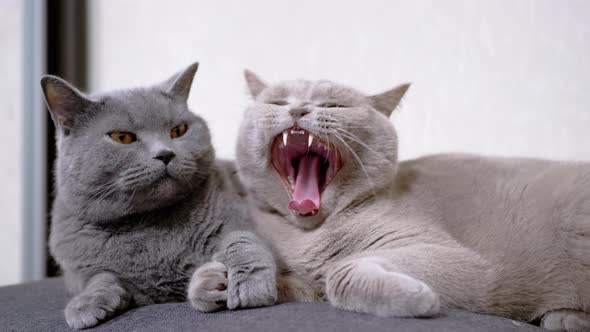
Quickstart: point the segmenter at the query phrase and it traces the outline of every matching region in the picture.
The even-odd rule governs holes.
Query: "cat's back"
[[[490,157],[462,154],[439,154],[400,163],[398,177],[395,189],[402,198],[421,211],[427,211],[433,222],[440,224],[459,241],[483,252],[497,253],[498,246],[508,246],[518,251],[525,251],[536,243],[556,243],[567,232],[590,231],[590,162],[566,162],[527,158],[510,158]]]
[[[488,157],[465,154],[439,154],[406,161],[400,162],[396,189],[421,192],[435,191],[442,195],[456,198],[478,192],[487,192],[512,196],[515,191],[524,190],[530,192],[538,189],[542,193],[547,194],[558,191],[563,194],[567,191],[590,183],[590,162],[555,161],[543,159],[525,158]],[[541,190],[550,188],[553,190]]]
[[[495,178],[513,177],[529,178],[551,169],[568,168],[579,166],[583,166],[590,167],[590,163],[577,162],[564,162],[542,159],[526,158],[489,157],[470,154],[449,153],[447,154],[440,154],[430,155],[415,159],[404,161],[399,164],[400,171],[405,172],[419,172],[421,176],[425,177],[429,176],[442,177],[455,177],[460,176],[467,179],[491,176]]]

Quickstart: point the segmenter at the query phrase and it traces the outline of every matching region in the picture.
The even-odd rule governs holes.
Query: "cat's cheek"
[[[169,189],[177,193],[183,192],[190,187],[188,184],[192,184],[195,185],[199,183],[199,181],[203,179],[204,175],[199,172],[194,170],[199,166],[190,165],[192,166],[187,166],[182,162],[177,163],[172,163],[168,166],[167,171],[170,176],[174,179],[174,186]]]
[[[193,181],[195,177],[192,173],[185,170],[173,167],[169,167],[167,171],[170,176],[175,180],[177,184],[189,181]]]

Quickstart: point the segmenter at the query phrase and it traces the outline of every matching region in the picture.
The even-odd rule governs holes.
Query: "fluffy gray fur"
[[[441,307],[459,308],[529,321],[543,316],[542,325],[552,330],[589,331],[590,288],[590,162],[563,162],[518,158],[490,158],[456,154],[436,155],[397,163],[397,133],[388,118],[410,85],[405,84],[375,96],[367,96],[354,89],[328,81],[296,80],[269,85],[247,70],[245,76],[255,102],[246,110],[238,140],[237,157],[240,175],[256,206],[257,220],[263,233],[272,240],[291,269],[312,277],[318,293],[323,294],[334,305],[344,309],[384,316],[418,317],[436,315]],[[300,217],[288,209],[290,193],[270,163],[270,144],[277,135],[295,124],[288,111],[294,108],[304,108],[308,114],[297,120],[300,127],[334,144],[343,155],[344,166],[322,194],[321,209],[316,217]],[[318,107],[324,103],[339,104],[343,107],[326,108]]]
[[[88,328],[130,307],[156,303],[186,300],[189,281],[188,298],[198,310],[207,311],[269,305],[276,301],[276,267],[270,250],[254,233],[244,200],[231,178],[236,172],[231,163],[216,162],[208,128],[203,119],[188,110],[187,100],[194,75],[198,67],[196,63],[164,83],[156,86],[89,96],[83,94],[63,80],[52,76],[45,76],[41,82],[46,101],[56,126],[58,155],[55,167],[56,198],[53,206],[50,245],[51,252],[63,270],[69,290],[75,295],[64,311],[70,328]],[[138,140],[130,144],[122,144],[113,140],[109,134],[114,131],[133,132]],[[184,135],[172,139],[171,129],[184,123],[189,127]],[[218,274],[211,274],[211,264]]]

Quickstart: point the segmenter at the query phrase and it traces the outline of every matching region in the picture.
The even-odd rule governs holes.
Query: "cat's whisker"
[[[327,162],[330,154],[330,142],[329,135],[326,133],[322,132],[318,130],[315,130],[316,136],[320,138],[322,141],[327,142],[326,147],[327,149],[325,158],[324,162]]]
[[[97,187],[99,189],[87,200],[90,202],[95,198],[101,195],[106,191],[110,189],[112,186],[116,184],[116,182],[114,181],[110,181]]]
[[[371,180],[370,176],[368,174],[364,165],[359,157],[354,151],[338,134],[334,133],[333,132],[333,136],[342,142],[345,146],[352,154],[358,162],[360,167],[368,181],[370,186],[371,186],[371,190],[375,195],[375,186]]]
[[[141,182],[151,174],[154,172],[152,171],[147,170],[137,174],[131,177],[123,178],[121,180],[121,184],[126,187],[131,187]]]
[[[179,165],[183,167],[188,167],[196,169],[196,168],[200,168],[208,170],[212,169],[211,168],[206,166],[199,166],[196,162],[190,161],[181,161],[180,160]]]
[[[201,176],[206,176],[210,175],[211,171],[211,169],[197,165],[193,164],[183,164],[182,167],[181,171],[182,173],[187,175],[194,174]]]
[[[108,187],[104,190],[103,190],[98,198],[88,200],[88,202],[85,207],[82,208],[80,213],[79,214],[80,218],[81,217],[85,216],[88,211],[92,208],[93,208],[97,205],[103,200],[110,195],[117,189],[116,182],[111,184],[112,185]]]
[[[121,184],[124,186],[129,186],[139,182],[141,182],[141,180],[145,178],[145,176],[149,174],[149,172],[142,172],[142,173],[134,175],[133,177],[125,178],[121,179]]]
[[[136,193],[137,189],[134,189],[132,192],[132,193],[127,200],[125,207],[125,211],[129,211],[131,209],[134,197]]]
[[[121,173],[121,177],[133,176],[135,174],[143,172],[146,168],[145,165],[139,165],[130,168]]]
[[[372,152],[377,155],[381,156],[385,155],[382,153],[377,151],[370,147],[359,139],[358,137],[351,133],[345,130],[345,129],[334,127],[334,129],[338,131],[347,138],[348,138]]]
[[[146,169],[146,167],[141,166],[129,170],[123,173],[120,177],[119,181],[123,184],[127,185],[131,183],[134,183],[137,179],[142,178],[147,174],[149,174],[150,170]]]

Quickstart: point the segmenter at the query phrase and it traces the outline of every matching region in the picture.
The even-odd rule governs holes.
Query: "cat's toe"
[[[188,298],[194,308],[200,311],[209,312],[220,310],[226,308],[228,283],[226,266],[219,262],[209,262],[198,268],[194,273],[190,282],[188,293]]]
[[[418,317],[430,317],[434,316],[438,314],[440,310],[440,303],[439,296],[427,285],[418,280],[417,282],[421,283],[421,287],[419,291],[413,296],[409,297],[411,302],[414,302],[408,306],[412,309],[409,316]]]
[[[228,290],[228,299],[227,303],[228,309],[248,308],[268,306],[275,304],[278,298],[276,282],[276,273],[272,270],[265,270],[250,274],[244,277],[236,273],[230,273],[229,278],[230,284]]]
[[[544,315],[541,321],[541,327],[542,327],[548,330],[554,331],[577,332],[590,331],[590,314],[581,311],[564,309],[549,312]]]
[[[65,313],[66,319],[68,326],[74,329],[83,329],[91,327],[97,325],[100,320],[106,318],[107,313],[105,310],[98,307],[88,308],[84,309],[76,308],[68,308]]]
[[[121,306],[125,300],[116,294],[111,294],[101,293],[103,294],[89,295],[81,295],[74,298],[70,301],[66,307],[65,312],[66,321],[71,328],[78,329],[82,329],[92,327],[98,324],[98,323],[114,313],[117,308]]]

